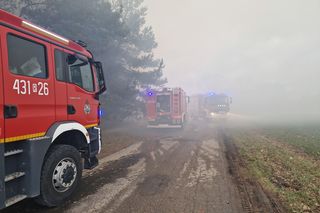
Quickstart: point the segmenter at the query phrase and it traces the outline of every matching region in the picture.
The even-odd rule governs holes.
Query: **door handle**
[[[18,114],[18,111],[17,106],[13,105],[5,105],[4,108],[4,118],[7,119],[13,118],[17,118]]]
[[[67,108],[67,113],[70,115],[72,115],[76,113],[76,110],[74,106],[72,105],[68,105]]]

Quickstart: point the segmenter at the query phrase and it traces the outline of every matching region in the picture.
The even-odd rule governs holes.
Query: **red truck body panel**
[[[185,124],[187,117],[187,98],[186,94],[183,89],[179,88],[165,88],[161,90],[153,92],[148,94],[146,101],[146,115],[148,122],[150,126],[166,125],[175,126],[182,126]]]
[[[84,48],[72,41],[66,39],[67,43],[56,38],[31,28],[23,23],[30,23],[25,20],[0,10],[0,21],[5,24],[0,25],[0,31],[2,63],[1,74],[5,81],[1,81],[1,94],[0,99],[5,101],[1,104],[17,106],[18,110],[18,117],[15,119],[5,119],[5,127],[1,127],[1,129],[5,128],[5,141],[10,142],[35,137],[43,136],[53,123],[64,121],[75,121],[86,127],[93,126],[98,124],[98,113],[99,101],[94,98],[97,87],[94,81],[95,90],[90,92],[73,83],[64,82],[56,80],[55,59],[54,51],[57,49],[69,54],[80,54],[91,60],[92,55]],[[15,74],[9,71],[8,46],[8,35],[12,35],[44,46],[46,57],[46,70],[48,74],[48,78],[38,78]],[[67,105],[72,105],[75,109],[76,113],[67,115]],[[92,75],[95,77],[94,66],[92,66]],[[13,88],[19,87],[20,92]]]

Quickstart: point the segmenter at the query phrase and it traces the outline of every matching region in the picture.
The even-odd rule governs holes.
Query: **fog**
[[[164,58],[166,66],[164,74],[168,77],[168,86],[182,86],[189,94],[206,93],[210,91],[227,93],[234,98],[231,110],[234,113],[281,119],[310,119],[319,120],[320,96],[319,72],[320,64],[320,2],[316,0],[303,1],[299,0],[227,0],[223,1],[213,0],[146,0],[145,4],[148,8],[147,21],[154,29],[158,45],[156,55]]]

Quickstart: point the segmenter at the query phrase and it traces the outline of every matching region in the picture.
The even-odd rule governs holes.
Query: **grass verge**
[[[229,131],[235,143],[239,148],[241,156],[246,163],[248,171],[247,175],[255,177],[265,190],[269,191],[276,195],[281,203],[291,212],[320,212],[320,159],[318,155],[320,147],[320,134],[316,132],[312,130],[295,130],[291,128],[287,130],[285,128],[279,129],[265,128],[267,129],[251,130],[247,129],[245,130],[233,129]],[[299,141],[297,138],[303,138]],[[309,133],[314,132],[314,134]]]

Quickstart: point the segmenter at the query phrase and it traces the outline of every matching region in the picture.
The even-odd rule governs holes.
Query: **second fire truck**
[[[187,108],[189,97],[187,97],[185,91],[180,88],[164,88],[157,91],[148,91],[146,101],[146,115],[148,123],[148,127],[153,128],[169,127],[176,128],[183,128],[186,123],[187,119]]]
[[[206,98],[205,96],[204,105],[204,106],[209,113],[223,114],[227,114],[230,110],[230,105],[232,102],[232,98],[224,94],[218,94],[210,93]]]

